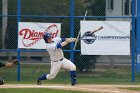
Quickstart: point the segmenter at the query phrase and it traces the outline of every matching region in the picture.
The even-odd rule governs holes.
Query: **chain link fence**
[[[28,22],[57,23],[61,23],[61,37],[71,37],[72,29],[74,32],[72,37],[77,37],[78,33],[80,30],[80,21],[84,19],[87,20],[97,20],[103,20],[101,21],[110,20],[132,21],[131,0],[58,0],[19,0],[15,1],[11,0],[8,0],[7,3],[8,6],[6,11],[2,9],[3,4],[6,4],[1,1],[0,6],[1,7],[0,12],[0,17],[1,17],[0,21],[2,25],[0,25],[0,48],[1,46],[0,55],[0,59],[4,61],[9,59],[14,56],[18,56],[17,52],[18,34],[18,18],[20,18],[20,22]],[[76,47],[75,51],[71,50],[70,44],[63,48],[65,57],[69,59],[71,55],[71,51],[74,52],[74,59],[73,60],[77,67],[77,78],[80,84],[89,83],[116,82],[114,83],[121,82],[131,82],[131,62],[132,60],[131,55],[127,56],[123,56],[117,55],[119,56],[112,55],[108,56],[100,55],[81,55],[80,48],[80,40]],[[50,61],[48,53],[44,50],[24,49],[20,49],[20,61],[21,65],[16,68],[12,68],[8,69],[4,68],[0,68],[1,69],[0,74],[3,77],[8,81],[12,81],[17,79],[21,81],[31,81],[36,82],[37,77],[44,73],[49,73],[50,67]],[[68,71],[61,69],[60,73],[57,76],[55,80],[51,81],[46,81],[53,83],[69,83],[70,79]],[[86,17],[84,15],[86,10],[88,13]],[[72,17],[74,20],[72,24],[71,23]],[[18,73],[17,70],[20,66],[20,70]],[[7,15],[5,12],[7,11]],[[5,29],[5,25],[7,25],[6,27]],[[71,11],[74,10],[74,14],[73,11]]]

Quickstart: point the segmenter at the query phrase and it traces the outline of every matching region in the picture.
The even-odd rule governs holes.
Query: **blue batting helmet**
[[[48,38],[52,38],[52,37],[51,33],[46,32],[43,36],[44,39],[47,44],[48,42],[47,43]]]

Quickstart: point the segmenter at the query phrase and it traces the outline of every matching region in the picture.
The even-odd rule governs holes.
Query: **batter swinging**
[[[46,43],[46,48],[50,56],[51,61],[51,65],[50,74],[45,74],[38,78],[37,80],[37,84],[39,85],[43,84],[40,82],[43,80],[50,80],[55,78],[58,73],[60,69],[60,68],[64,68],[70,70],[71,83],[73,87],[76,83],[77,85],[76,78],[76,66],[69,60],[65,58],[62,50],[62,47],[66,46],[68,43],[76,41],[76,39],[74,38],[61,38],[57,37],[53,38],[52,37],[51,33],[48,33],[48,32],[44,34],[43,37]]]

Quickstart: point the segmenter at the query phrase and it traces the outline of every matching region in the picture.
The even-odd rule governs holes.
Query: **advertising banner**
[[[124,21],[82,21],[80,22],[81,30],[81,54],[84,55],[130,55],[130,22]]]
[[[18,48],[22,48],[33,49],[46,49],[46,45],[44,41],[43,37],[42,37],[45,32],[49,32],[52,33],[53,38],[54,37],[58,36],[56,37],[60,37],[61,24],[59,23],[45,23],[29,22],[19,22],[18,25]]]

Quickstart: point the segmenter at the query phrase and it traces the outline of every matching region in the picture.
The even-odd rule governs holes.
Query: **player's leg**
[[[76,77],[76,66],[69,60],[65,58],[64,58],[62,63],[62,65],[63,63],[62,68],[69,69],[70,71],[71,83],[74,87],[75,84],[77,84]]]
[[[61,66],[62,68],[62,63],[58,62],[53,62],[52,66],[53,64],[52,68],[51,66],[50,74],[47,75],[47,79],[49,80],[54,79],[60,70]]]
[[[42,80],[51,80],[55,78],[59,71],[62,65],[62,63],[58,62],[51,62],[51,65],[50,74],[45,74],[38,78],[37,83],[39,85],[40,85]]]

